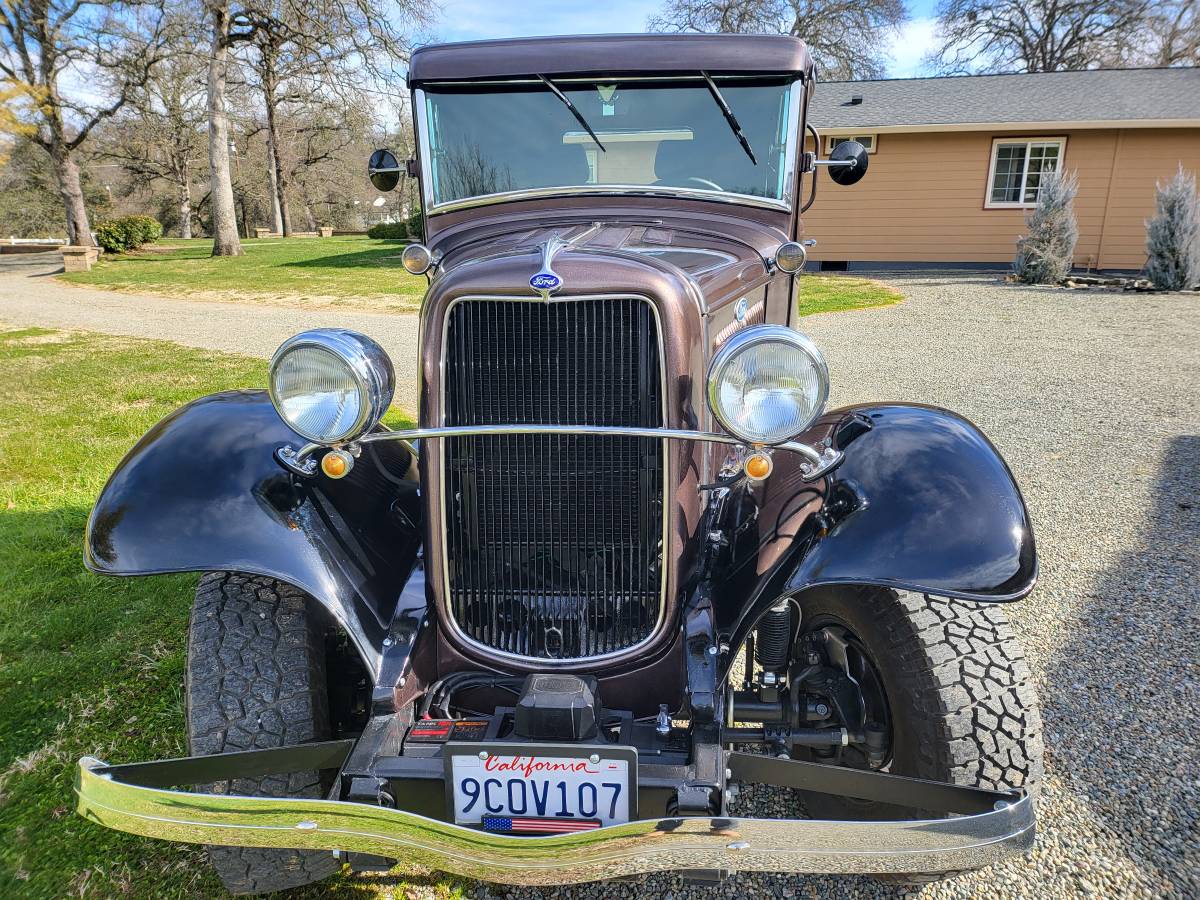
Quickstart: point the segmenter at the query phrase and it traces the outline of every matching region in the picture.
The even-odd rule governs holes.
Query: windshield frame
[[[804,79],[797,75],[788,86],[788,128],[784,167],[783,197],[778,199],[746,194],[669,186],[616,184],[578,185],[528,188],[463,198],[435,203],[433,197],[433,183],[430,170],[431,151],[428,132],[428,110],[425,90],[419,87],[413,91],[413,121],[416,134],[421,174],[421,203],[426,216],[466,209],[515,201],[556,197],[601,196],[661,196],[758,207],[786,213],[792,212],[795,193],[799,147],[801,107],[805,89]],[[684,83],[693,82],[698,86],[705,87],[703,76],[698,72],[694,75],[594,77],[555,77],[555,84],[559,86],[630,81],[638,82],[657,81]],[[540,83],[536,76],[529,78],[492,79],[476,81],[428,82],[429,87],[491,87],[506,85],[535,85]],[[739,75],[714,75],[719,84],[734,78],[762,78],[765,73],[746,73]]]

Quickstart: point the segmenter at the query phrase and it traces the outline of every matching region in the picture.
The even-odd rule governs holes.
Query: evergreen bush
[[[152,217],[140,215],[122,217],[100,223],[95,230],[96,241],[106,252],[121,253],[136,249],[146,243],[153,243],[162,236],[162,225]]]
[[[1146,223],[1147,231],[1146,245],[1148,257],[1145,269],[1146,277],[1158,288],[1169,290],[1182,290],[1200,287],[1200,199],[1197,195],[1196,177],[1181,166],[1170,181],[1156,184],[1156,215]]]
[[[1072,268],[1074,251],[1078,236],[1078,228],[1072,205],[1079,185],[1074,173],[1051,173],[1042,176],[1038,205],[1026,218],[1027,235],[1017,240],[1018,249],[1013,268],[1014,276],[1020,281],[1031,284],[1057,284],[1067,276]]]
[[[376,239],[398,240],[408,237],[408,231],[404,222],[393,222],[391,223],[378,223],[370,227],[367,233],[369,238]]]

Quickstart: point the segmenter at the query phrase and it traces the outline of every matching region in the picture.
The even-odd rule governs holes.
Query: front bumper
[[[349,851],[393,858],[480,880],[523,885],[558,885],[670,870],[765,871],[791,873],[925,873],[977,868],[1031,848],[1035,832],[1032,798],[1018,793],[989,810],[942,819],[857,822],[692,816],[639,821],[589,832],[545,837],[519,837],[486,833],[394,809],[343,801],[233,796],[179,792],[124,780],[122,768],[87,756],[79,761],[76,779],[77,811],[86,819],[109,828],[159,839],[201,844]]]

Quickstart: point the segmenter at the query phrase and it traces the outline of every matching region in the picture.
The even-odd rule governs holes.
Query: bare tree
[[[49,155],[56,184],[63,202],[68,240],[72,244],[94,246],[76,156],[96,127],[119,112],[146,82],[161,57],[168,21],[160,4],[135,0],[5,0],[0,6],[0,75],[19,92],[18,113],[36,128],[32,138]],[[71,75],[81,82],[86,72],[87,86],[63,90],[64,77]]]
[[[344,167],[346,160],[343,152],[353,146],[361,146],[371,129],[371,112],[363,102],[347,106],[337,103],[328,103],[318,106],[312,105],[301,110],[294,121],[284,121],[281,126],[289,135],[288,145],[282,154],[282,183],[285,187],[293,185],[298,187],[307,228],[310,232],[319,228],[313,201],[313,188],[322,182],[321,171],[331,166]],[[359,172],[360,160],[356,160],[355,175]]]
[[[667,0],[661,11],[649,20],[648,28],[653,31],[678,32],[696,31],[704,32],[767,33],[789,34],[805,40],[824,77],[833,80],[882,78],[887,72],[887,47],[909,16],[903,0]]]
[[[941,0],[937,8],[939,47],[927,60],[941,74],[1016,72],[1045,72],[1086,69],[1120,58],[1130,36],[1144,25],[1148,10],[1158,0]]]
[[[1155,67],[1200,65],[1200,0],[1158,0],[1148,6],[1143,22],[1120,41],[1103,63],[1114,66],[1148,66]]]
[[[179,217],[181,238],[191,238],[193,211],[192,185],[202,153],[204,136],[203,131],[207,112],[204,100],[206,61],[182,49],[160,64],[143,89],[137,93],[117,122],[117,132],[104,155],[120,163],[127,173],[147,183],[165,182],[174,193]]]
[[[273,213],[276,230],[288,236],[292,231],[288,193],[294,173],[286,163],[284,145],[300,135],[284,136],[280,123],[290,112],[293,120],[303,119],[299,111],[318,108],[332,98],[345,105],[356,102],[362,89],[370,83],[394,84],[401,74],[399,68],[407,61],[413,34],[429,23],[429,5],[418,0],[392,0],[384,10],[376,0],[251,0],[260,6],[246,12],[246,19],[253,29],[253,36],[247,45],[252,51],[250,68],[256,76],[262,104],[270,169],[268,176],[274,192]]]

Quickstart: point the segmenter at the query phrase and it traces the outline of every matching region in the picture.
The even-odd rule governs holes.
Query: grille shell
[[[445,439],[442,443],[443,579],[446,612],[460,637],[493,653],[550,663],[594,659],[628,652],[654,638],[663,619],[666,447],[661,439],[583,435],[488,435]],[[455,301],[446,311],[443,350],[443,421],[445,425],[549,424],[661,427],[664,421],[663,351],[656,308],[642,297],[615,297],[543,300],[468,298]]]

